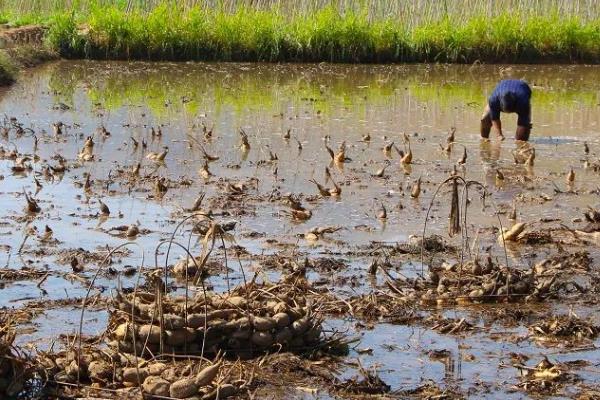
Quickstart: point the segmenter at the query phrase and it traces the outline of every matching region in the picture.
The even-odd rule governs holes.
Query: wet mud
[[[0,307],[0,394],[24,392],[30,397],[138,397],[143,393],[164,398],[363,398],[367,396],[397,398],[596,398],[600,375],[598,300],[600,227],[598,170],[600,153],[597,66],[364,66],[86,62],[58,62],[25,72],[19,83],[1,92],[0,163]],[[502,116],[507,141],[480,141],[477,128],[485,99],[501,77],[525,78],[533,85],[533,131],[529,144],[512,140],[516,117]]]

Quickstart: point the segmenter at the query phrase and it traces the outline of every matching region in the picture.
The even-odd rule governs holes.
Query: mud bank
[[[16,28],[0,28],[0,86],[7,86],[15,82],[18,76],[19,71],[40,65],[48,61],[59,59],[59,54],[44,43],[44,38],[47,30],[39,25]]]

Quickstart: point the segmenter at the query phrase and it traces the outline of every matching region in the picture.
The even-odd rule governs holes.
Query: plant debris
[[[568,315],[563,315],[555,316],[550,319],[542,321],[529,327],[529,331],[533,335],[534,339],[547,345],[562,343],[566,346],[574,346],[579,344],[583,341],[588,341],[597,337],[600,332],[600,326],[596,326],[589,320],[581,319],[572,313]]]

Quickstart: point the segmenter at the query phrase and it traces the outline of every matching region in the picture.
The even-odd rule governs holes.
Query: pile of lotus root
[[[83,349],[80,356],[76,349],[62,352],[45,354],[41,359],[48,380],[57,384],[62,395],[81,394],[88,390],[112,391],[114,398],[126,397],[140,391],[145,395],[184,399],[191,398],[204,400],[229,397],[244,389],[245,382],[240,381],[226,382],[229,378],[228,371],[232,368],[226,368],[223,359],[211,363],[202,358],[176,361],[145,360],[112,351],[103,351],[88,347]],[[69,385],[79,381],[83,386]]]
[[[281,283],[276,285],[252,283],[235,288],[228,294],[200,294],[191,298],[144,292],[117,295],[114,302],[115,310],[111,315],[109,327],[109,348],[144,357],[152,357],[158,354],[174,354],[197,355],[223,353],[244,358],[268,351],[303,351],[318,348],[322,335],[321,318],[295,285]]]
[[[229,361],[281,350],[303,352],[318,349],[327,342],[323,338],[319,314],[306,298],[302,289],[297,285],[285,283],[273,284],[258,284],[254,282],[237,287],[227,294],[202,293],[189,297],[166,294],[158,290],[154,293],[137,291],[132,293],[119,292],[114,298],[108,329],[104,335],[109,347],[86,345],[80,350],[77,346],[59,353],[46,353],[42,358],[47,381],[57,383],[63,395],[74,388],[68,386],[79,382],[90,389],[111,390],[120,394],[136,391],[148,395],[176,398],[212,399],[223,398],[239,393],[248,383],[239,379],[232,382],[235,362]],[[212,362],[203,356],[212,355]]]
[[[523,270],[516,268],[511,268],[494,263],[490,256],[485,260],[474,259],[461,265],[457,263],[443,263],[440,267],[432,268],[426,283],[427,288],[421,296],[421,301],[426,304],[460,304],[511,301],[529,301],[542,299],[557,291],[562,284],[557,278],[563,272],[547,269],[548,260],[544,260],[531,269]]]

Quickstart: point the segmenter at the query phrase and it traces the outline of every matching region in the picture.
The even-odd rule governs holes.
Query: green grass
[[[487,62],[600,62],[600,5],[591,0],[524,0],[496,0],[492,9],[491,2],[480,0],[422,0],[412,1],[336,0],[332,1],[304,0],[289,2],[278,0],[188,0],[184,1],[164,0],[45,0],[0,0],[1,17],[16,24],[45,22],[50,28],[48,40],[63,56],[76,58],[170,60],[362,62],[454,62],[471,63],[477,60]]]

